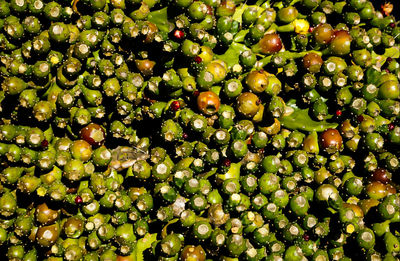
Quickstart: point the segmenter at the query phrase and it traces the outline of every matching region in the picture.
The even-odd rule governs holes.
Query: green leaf
[[[207,179],[212,176],[216,174],[218,169],[219,168],[213,167],[211,170],[205,173],[204,172],[204,177],[202,173],[201,177]]]
[[[5,92],[4,91],[0,91],[0,104],[5,98]]]
[[[167,8],[166,6],[165,8],[158,10],[150,12],[147,18],[147,20],[155,24],[158,28],[160,30],[164,32],[168,33],[173,30],[174,26],[173,24],[168,21]]]
[[[248,6],[248,5],[244,3],[245,4],[241,4],[238,8],[235,9],[235,13],[233,14],[232,19],[238,21],[241,25],[242,21],[242,15],[244,11]]]
[[[291,130],[310,131],[308,132],[314,131],[321,132],[329,128],[336,128],[338,124],[336,123],[330,123],[326,121],[315,121],[311,119],[308,113],[309,109],[300,109],[294,108],[294,112],[291,114],[287,116],[282,116],[279,120],[282,125],[286,128],[287,128]]]
[[[134,261],[144,261],[143,252],[147,249],[151,248],[153,241],[154,243],[157,239],[157,233],[152,234],[148,233],[145,236],[137,241],[136,246],[130,256],[131,256]]]
[[[216,55],[217,59],[220,59],[224,61],[227,65],[229,69],[233,66],[237,64],[239,64],[239,55],[243,52],[250,49],[246,46],[246,45],[238,43],[233,42],[225,53],[221,55]]]
[[[372,58],[372,62],[373,64],[377,64],[378,67],[381,67],[386,61],[389,57],[396,59],[400,57],[400,47],[398,46],[393,46],[395,47],[387,48],[386,48],[384,53],[385,54],[381,55],[376,54],[373,50],[371,53]]]
[[[248,34],[249,30],[250,29],[245,29],[247,30],[240,30],[235,36],[233,40],[233,42],[237,42],[237,43],[245,41],[244,40],[246,35]]]
[[[161,237],[164,238],[168,235],[167,230],[169,225],[173,224],[179,221],[179,219],[177,218],[170,220],[163,228],[161,232]]]
[[[219,174],[216,176],[220,179],[224,180],[233,178],[235,179],[239,179],[240,175],[240,169],[242,164],[240,162],[238,163],[231,163],[229,170],[224,174]]]
[[[245,8],[252,7],[257,8],[258,12],[258,16],[259,15],[266,9],[259,6],[261,5],[247,5],[245,2],[238,7],[235,9],[235,13],[233,14],[232,19],[242,24],[242,18],[243,12],[247,9]]]
[[[366,81],[367,84],[376,84],[380,78],[381,74],[381,72],[372,67],[371,67],[367,69],[364,74],[365,75],[364,77]]]
[[[398,46],[393,46],[395,47],[387,48],[386,49],[384,55],[384,56],[394,58],[399,58],[400,56],[400,49],[399,51],[400,47]]]
[[[222,88],[221,86],[212,86],[210,89],[211,91],[218,95],[219,95]]]
[[[44,131],[44,135],[45,139],[49,142],[51,142],[54,136],[54,133],[52,127],[50,126],[49,128]]]
[[[337,212],[337,211],[330,207],[326,208],[333,214],[336,214]]]

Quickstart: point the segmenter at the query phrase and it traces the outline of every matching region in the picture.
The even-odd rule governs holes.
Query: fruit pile
[[[221,0],[0,0],[0,253],[4,260],[115,260],[124,261],[285,260],[398,260],[400,256],[400,152],[400,26],[391,13],[393,6],[387,2],[379,11],[367,0]]]

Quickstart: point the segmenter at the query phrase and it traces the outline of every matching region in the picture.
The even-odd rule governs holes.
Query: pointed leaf
[[[228,68],[233,68],[231,67],[239,63],[239,55],[243,52],[247,50],[249,50],[250,49],[246,47],[246,45],[238,43],[233,42],[225,53],[221,55],[216,55],[217,59],[221,59],[222,60],[227,64]]]
[[[338,124],[336,123],[330,123],[326,121],[315,121],[310,117],[308,113],[309,109],[294,109],[294,112],[287,116],[283,116],[279,119],[281,123],[284,127],[289,129],[292,130],[313,131],[321,132],[329,128],[336,128]]]
[[[168,21],[167,8],[166,6],[165,8],[158,10],[150,12],[147,18],[147,20],[155,24],[161,32],[162,31],[168,33],[173,30],[174,25]]]

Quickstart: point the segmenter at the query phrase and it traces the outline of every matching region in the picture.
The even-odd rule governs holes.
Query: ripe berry
[[[395,128],[395,125],[392,123],[388,124],[388,128],[390,132],[391,131]]]
[[[392,176],[392,174],[387,171],[388,170],[381,168],[377,168],[379,169],[376,169],[370,178],[372,181],[376,181],[380,182],[384,184],[388,184],[391,180]]]
[[[180,109],[180,105],[179,101],[173,101],[170,106],[170,108],[174,111],[176,111]]]
[[[197,55],[194,59],[194,61],[198,64],[202,62],[202,58],[198,56]]]
[[[220,105],[220,100],[218,96],[214,92],[210,91],[205,91],[207,92],[201,92],[197,98],[197,104],[200,111],[207,115],[211,115],[216,113],[219,109]]]
[[[342,145],[342,138],[339,132],[335,129],[327,129],[321,134],[320,139],[321,137],[321,142],[322,148],[326,150],[329,153],[333,153],[339,150],[341,150],[340,149]]]
[[[75,203],[78,204],[82,203],[83,201],[81,197],[81,195],[80,197],[79,195],[75,197]]]
[[[335,112],[336,116],[340,117],[342,115],[342,111],[340,109],[336,110],[336,114]]]
[[[231,160],[230,160],[226,158],[225,160],[224,158],[223,164],[225,167],[229,167],[231,163]]]
[[[47,147],[49,143],[45,138],[41,143],[42,148],[47,148]]]
[[[183,31],[179,30],[175,30],[174,33],[174,37],[176,37],[178,39],[182,39],[185,35],[185,33]]]
[[[84,140],[90,144],[91,145],[97,147],[101,145],[105,142],[106,134],[104,128],[99,125],[95,123],[91,123],[81,129],[80,134],[80,138]]]

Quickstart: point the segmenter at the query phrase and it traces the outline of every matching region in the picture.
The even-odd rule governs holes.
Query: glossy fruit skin
[[[60,228],[58,224],[56,222],[56,224],[45,226],[39,227],[36,233],[36,240],[40,246],[48,247],[54,244],[58,238],[60,234]]]
[[[294,7],[293,6],[289,6],[281,9],[277,12],[277,18],[283,23],[289,23],[296,19],[298,14],[298,10]]]
[[[366,186],[367,193],[371,199],[379,199],[384,198],[387,194],[388,193],[387,188],[384,184],[378,181],[374,181],[370,183]]]
[[[162,240],[161,245],[162,251],[169,256],[175,256],[180,251],[181,247],[181,241],[177,235],[175,234],[169,234]]]
[[[392,174],[385,169],[379,168],[375,170],[370,178],[372,181],[376,181],[380,182],[384,184],[388,184],[391,180]]]
[[[206,259],[206,254],[204,250],[200,245],[196,246],[192,245],[188,245],[184,247],[181,253],[180,258],[184,261],[194,260],[203,261]]]
[[[247,247],[244,243],[243,236],[238,234],[233,234],[227,238],[227,244],[229,253],[234,256],[238,256],[242,253],[247,249]]]
[[[103,129],[100,125],[93,123],[91,123],[85,127],[81,129],[80,133],[80,137],[91,145],[97,147],[103,144],[105,140],[105,134],[104,127]]]
[[[399,250],[396,227],[400,219],[397,193],[398,149],[400,143],[399,110],[399,67],[396,56],[399,28],[389,10],[375,11],[370,1],[358,0],[340,1],[316,0],[246,3],[240,1],[192,0],[163,1],[143,0],[88,0],[69,3],[35,0],[0,1],[0,44],[1,48],[0,72],[3,77],[0,94],[0,158],[0,245],[7,250],[9,260],[133,260],[142,255],[143,259],[176,260],[272,260],[393,259]],[[376,248],[372,242],[369,228],[376,235]]]
[[[379,92],[378,94],[379,98],[384,99],[394,99],[398,98],[400,94],[399,83],[397,80],[387,80],[389,81],[385,81],[379,88]]]
[[[341,136],[338,130],[334,129],[328,129],[322,133],[320,137],[321,143],[322,148],[328,152],[328,153],[332,153],[337,151],[341,149],[343,141]]]
[[[263,70],[259,70],[261,71],[253,71],[248,74],[246,78],[246,83],[250,90],[254,92],[255,93],[260,93],[266,90],[266,89],[268,85],[268,73]]]
[[[303,57],[303,65],[309,72],[314,73],[315,73],[319,72],[321,67],[323,63],[321,56],[315,53],[312,52],[307,54]]]
[[[43,203],[36,208],[36,214],[35,212],[36,220],[39,222],[44,225],[48,225],[54,223],[58,218],[60,213],[58,212],[60,211],[53,210],[49,208],[48,207],[46,203]]]
[[[322,44],[326,44],[330,43],[334,36],[334,32],[332,26],[329,24],[323,23],[314,28],[313,33],[315,39],[317,43]]]
[[[237,99],[237,108],[240,113],[247,117],[254,117],[257,112],[259,108],[260,102],[258,96],[252,93],[248,92],[243,92]]]
[[[92,152],[92,148],[90,144],[86,141],[84,140],[77,140],[75,141],[74,141],[70,148],[72,156],[76,159],[84,162],[89,160],[91,157]]]
[[[275,33],[270,33],[272,34],[265,34],[263,38],[262,37],[260,41],[259,42],[262,54],[272,54],[278,52],[282,49],[282,42],[279,35]]]
[[[206,115],[212,115],[216,113],[219,110],[220,106],[220,100],[218,96],[214,92],[210,91],[205,91],[207,92],[201,92],[197,98],[197,105],[199,110]]]
[[[368,249],[373,247],[375,243],[375,236],[374,232],[370,229],[364,229],[360,231],[357,236],[357,240],[361,248],[362,247]]]
[[[330,42],[330,49],[333,54],[336,55],[342,56],[347,54],[350,53],[350,47],[352,39],[352,38],[348,32],[348,31],[343,30],[339,30],[334,33],[334,37]]]

